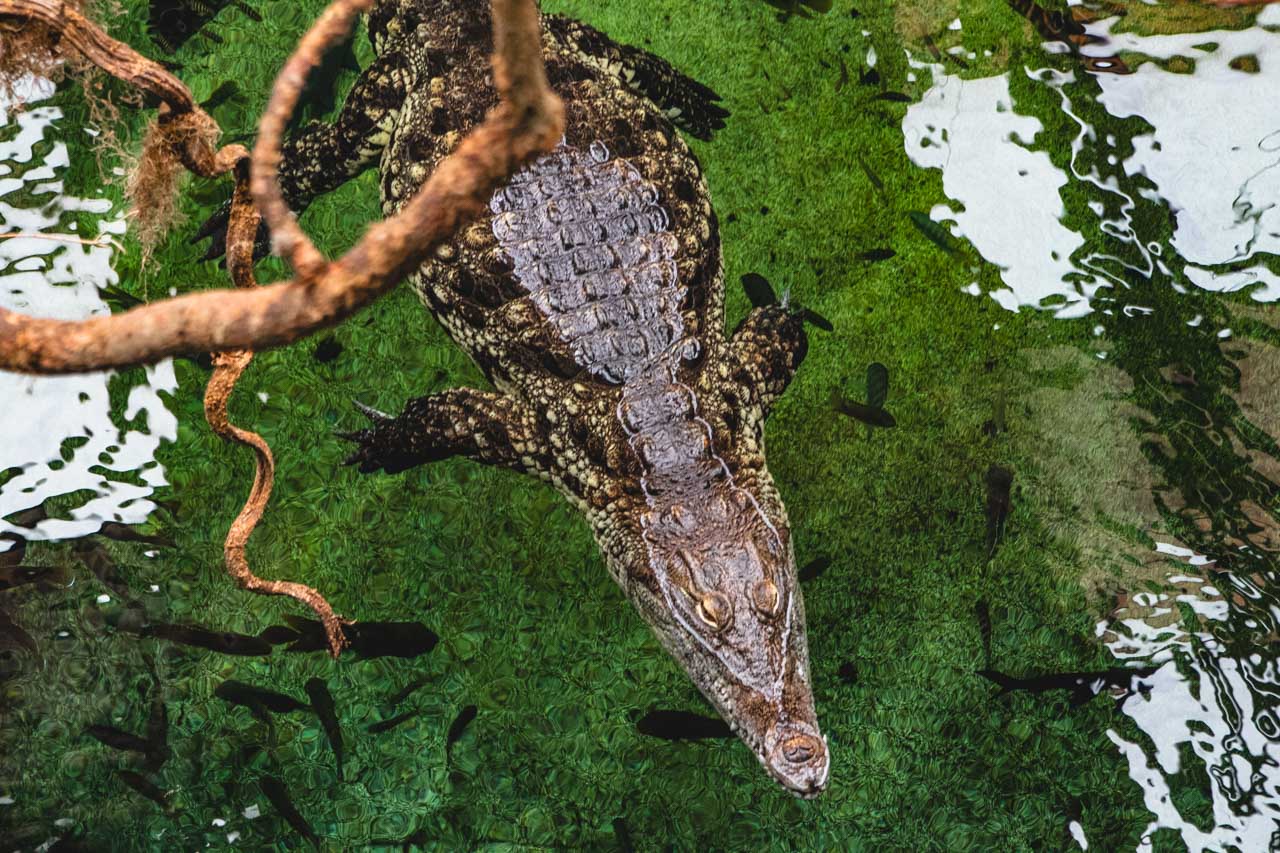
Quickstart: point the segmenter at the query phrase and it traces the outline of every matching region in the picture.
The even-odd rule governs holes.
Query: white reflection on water
[[[1280,823],[1280,722],[1272,705],[1280,688],[1275,655],[1261,650],[1245,657],[1233,656],[1208,628],[1229,618],[1229,604],[1215,587],[1192,575],[1176,573],[1167,580],[1176,588],[1167,594],[1139,593],[1130,605],[1097,625],[1097,634],[1118,659],[1164,664],[1143,682],[1151,688],[1147,694],[1130,696],[1120,706],[1149,739],[1149,746],[1128,740],[1111,730],[1108,735],[1128,761],[1130,775],[1141,787],[1146,805],[1154,817],[1144,835],[1165,827],[1178,833],[1189,851],[1238,849],[1244,851],[1273,849],[1272,837]],[[1201,826],[1178,810],[1169,779],[1180,776],[1185,780],[1201,779],[1212,798],[1213,826]],[[1159,552],[1189,557],[1188,565],[1204,565],[1211,560],[1183,548],[1160,546]],[[1191,608],[1200,627],[1191,631],[1180,617],[1178,604]],[[1181,766],[1188,749],[1203,766]]]
[[[939,222],[956,221],[951,233],[969,239],[985,259],[1001,269],[1001,277],[1007,288],[991,294],[1002,306],[1015,311],[1020,304],[1037,306],[1046,298],[1061,293],[1068,303],[1058,310],[1058,316],[1078,316],[1089,311],[1088,298],[1096,288],[1090,277],[1080,288],[1064,284],[1069,277],[1081,278],[1069,258],[1084,242],[1083,237],[1061,224],[1065,211],[1058,191],[1067,183],[1067,176],[1053,166],[1047,153],[1026,148],[1044,128],[1038,119],[1015,113],[1007,75],[970,80],[947,74],[941,64],[913,63],[913,67],[930,69],[933,83],[920,102],[910,106],[902,123],[907,155],[919,167],[942,169],[944,193],[961,204],[960,213],[945,204],[934,205],[929,216]]]
[[[1222,264],[1245,259],[1257,252],[1280,252],[1280,110],[1275,99],[1280,89],[1280,35],[1260,28],[1158,36],[1110,35],[1114,19],[1099,25],[1099,32],[1110,40],[1107,51],[1131,51],[1163,59],[1179,56],[1195,59],[1193,74],[1174,74],[1149,61],[1127,76],[1099,75],[1100,101],[1114,117],[1140,116],[1155,128],[1152,133],[1133,138],[1134,154],[1123,164],[1127,174],[1145,173],[1176,212],[1173,246],[1185,260],[1198,264]],[[1231,60],[1252,55],[1259,61],[1257,74],[1230,68]],[[1194,46],[1216,42],[1217,48],[1208,52]]]
[[[1103,108],[1118,119],[1138,115],[1155,129],[1133,139],[1135,153],[1121,165],[1127,175],[1143,174],[1159,188],[1155,198],[1177,213],[1172,247],[1187,262],[1186,278],[1197,286],[1222,293],[1250,287],[1253,300],[1269,302],[1280,299],[1280,275],[1261,265],[1222,272],[1203,267],[1246,261],[1260,253],[1280,254],[1280,80],[1280,31],[1257,26],[1249,29],[1165,36],[1111,35],[1114,19],[1089,27],[1109,40],[1091,51],[1107,55],[1126,50],[1161,58],[1179,55],[1196,59],[1194,74],[1175,74],[1145,62],[1131,75],[1097,74]],[[1004,288],[990,294],[1005,308],[1040,307],[1051,297],[1058,317],[1076,317],[1090,312],[1090,300],[1100,287],[1116,282],[1106,266],[1116,261],[1063,223],[1062,188],[1072,179],[1090,184],[1096,200],[1089,202],[1102,230],[1134,246],[1146,258],[1148,276],[1157,268],[1168,274],[1159,243],[1145,244],[1130,228],[1131,198],[1119,199],[1119,217],[1102,202],[1108,194],[1123,194],[1115,179],[1078,171],[1079,154],[1085,145],[1097,147],[1103,160],[1116,141],[1075,117],[1063,86],[1074,81],[1072,73],[1023,70],[1061,94],[1063,111],[1081,127],[1072,145],[1072,175],[1055,168],[1045,152],[1028,150],[1044,128],[1038,119],[1018,113],[1009,92],[1008,75],[968,80],[947,73],[942,65],[912,61],[912,67],[929,69],[933,83],[920,102],[909,107],[902,124],[906,154],[918,166],[942,170],[944,191],[957,205],[935,204],[930,216],[940,222],[955,221],[952,233],[968,238],[984,259],[999,267]],[[1257,57],[1257,74],[1233,69],[1229,63],[1241,56]],[[1280,12],[1273,6],[1257,20],[1280,26]]]
[[[1042,148],[1066,143],[1044,140],[1041,120],[1017,113],[1006,75],[966,81],[937,64],[911,63],[932,73],[932,86],[902,121],[906,154],[916,165],[942,171],[943,190],[952,203],[934,205],[930,215],[970,241],[984,259],[999,267],[1003,288],[990,294],[1006,308],[1043,307],[1050,298],[1059,317],[1086,315],[1100,286],[1124,286],[1123,274],[1162,275],[1178,293],[1193,286],[1220,292],[1245,290],[1258,302],[1280,301],[1280,266],[1264,267],[1260,255],[1280,255],[1280,29],[1279,3],[1260,15],[1253,29],[1154,37],[1110,34],[1111,21],[1090,29],[1110,39],[1091,51],[1101,55],[1129,51],[1156,57],[1184,56],[1196,59],[1194,74],[1173,74],[1147,62],[1132,75],[1098,75],[1101,106],[1115,118],[1139,116],[1154,129],[1131,140],[1135,153],[1123,163],[1117,161],[1116,139],[1077,115],[1077,71],[1015,69],[1059,94],[1061,110],[1075,125],[1069,170],[1056,169]],[[1191,567],[1168,577],[1169,594],[1138,593],[1129,605],[1098,625],[1098,635],[1116,659],[1160,667],[1120,707],[1142,733],[1133,740],[1110,731],[1152,816],[1139,849],[1151,849],[1157,830],[1172,830],[1189,850],[1280,850],[1280,665],[1274,640],[1254,644],[1251,635],[1276,637],[1259,623],[1280,621],[1280,605],[1259,603],[1265,595],[1250,579],[1224,573],[1218,582],[1246,596],[1258,617],[1249,619],[1195,572],[1229,567],[1231,554],[1216,555],[1222,563],[1178,546],[1162,543],[1156,550]],[[1121,171],[1156,185],[1138,190],[1143,199],[1168,206],[1176,215],[1173,237],[1165,246],[1138,232],[1132,215],[1138,202],[1120,183]],[[1063,224],[1063,189],[1070,182],[1086,191],[1097,228],[1130,251],[1125,261]],[[1232,59],[1256,56],[1257,74],[1231,68]],[[1208,802],[1193,811],[1189,785],[1207,791]],[[1071,834],[1087,850],[1084,832]],[[1124,311],[1150,311],[1142,306],[1125,305]],[[1185,288],[1173,271],[1183,269]]]
[[[43,503],[49,497],[87,489],[92,494],[59,518],[44,519],[33,531],[0,521],[0,532],[18,531],[28,539],[70,538],[95,532],[104,520],[141,523],[155,506],[147,498],[166,479],[153,454],[161,440],[175,440],[178,426],[157,392],[177,389],[171,360],[146,370],[146,381],[130,389],[122,419],[129,424],[123,431],[111,423],[108,387],[111,372],[40,378],[0,372],[0,471],[21,467],[21,472],[0,487],[0,518]],[[125,219],[104,199],[85,199],[65,196],[58,175],[69,163],[66,144],[56,138],[67,133],[56,125],[62,111],[53,106],[31,106],[10,115],[0,108],[0,167],[0,231],[86,237],[123,234]],[[0,306],[39,316],[73,319],[109,313],[98,288],[119,281],[110,266],[114,250],[109,244],[89,245],[33,237],[0,240]],[[28,81],[22,93],[28,105],[47,99],[53,91],[45,81]],[[96,234],[76,234],[73,214],[78,212],[98,227]],[[112,472],[136,472],[123,479]]]

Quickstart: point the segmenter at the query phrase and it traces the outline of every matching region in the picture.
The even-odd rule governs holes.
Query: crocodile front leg
[[[661,108],[672,122],[698,139],[710,139],[713,131],[724,128],[729,111],[719,104],[720,96],[710,88],[676,69],[665,60],[645,50],[616,42],[603,33],[584,23],[559,15],[546,15],[543,20],[549,31],[577,50],[584,59],[607,73],[614,75],[631,89],[648,98]]]
[[[542,474],[550,468],[550,453],[537,428],[537,418],[525,404],[501,393],[459,388],[410,401],[399,416],[391,417],[364,406],[360,407],[373,422],[372,428],[338,435],[358,443],[359,447],[345,462],[365,473],[381,470],[397,473],[419,465],[457,455],[526,473]]]
[[[744,437],[750,450],[759,451],[764,422],[776,401],[781,397],[807,353],[807,338],[801,316],[776,305],[755,308],[734,331],[716,370],[707,372],[711,387],[702,393],[711,399],[718,399],[722,404],[717,414],[730,433]]]
[[[280,178],[282,191],[291,208],[297,212],[305,208],[316,197],[331,191],[357,176],[377,161],[387,143],[409,87],[411,74],[404,56],[388,54],[379,57],[363,71],[351,89],[335,122],[310,121],[288,138],[283,145]]]

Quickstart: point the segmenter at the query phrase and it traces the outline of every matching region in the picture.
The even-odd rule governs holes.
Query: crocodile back
[[[412,279],[417,292],[451,336],[501,389],[540,405],[565,397],[577,385],[616,398],[628,376],[636,375],[683,337],[695,342],[696,356],[679,369],[693,372],[723,329],[718,229],[697,159],[660,109],[544,32],[544,56],[549,80],[567,107],[565,139],[557,150],[531,164],[493,195],[490,212],[438,247]],[[428,77],[414,82],[384,154],[381,169],[385,210],[396,211],[495,102],[485,56],[449,34],[448,21],[422,27],[414,73]]]
[[[595,141],[586,152],[564,144],[519,173],[492,197],[492,228],[500,246],[512,261],[513,274],[558,336],[572,351],[575,362],[596,378],[610,384],[625,384],[657,370],[684,329],[679,310],[687,289],[679,283],[674,257],[680,246],[668,229],[669,216],[657,202],[658,189],[625,160],[611,159],[606,145]]]

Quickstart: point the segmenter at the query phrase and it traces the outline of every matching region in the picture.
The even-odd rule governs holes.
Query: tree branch
[[[264,349],[288,344],[318,329],[335,324],[385,293],[467,220],[483,211],[492,192],[526,161],[554,146],[563,132],[563,107],[548,85],[542,63],[539,16],[533,0],[492,0],[494,28],[494,78],[502,101],[438,168],[401,213],[370,228],[356,246],[336,262],[326,262],[297,226],[283,201],[276,176],[284,125],[302,87],[324,49],[339,38],[371,0],[337,0],[309,31],[277,80],[261,126],[253,162],[252,193],[276,238],[279,251],[295,265],[296,278],[273,286],[235,291],[223,290],[184,295],[115,315],[70,322],[40,319],[0,310],[0,368],[31,373],[71,373],[155,362],[166,357],[203,350]],[[102,36],[71,41],[95,61],[103,55],[105,70],[143,86],[157,86],[175,114],[191,101],[189,92],[171,93],[167,80],[141,65],[143,58],[120,60],[107,46],[120,44]],[[51,0],[0,0],[0,14],[30,14],[52,27],[64,26],[48,9],[61,9],[76,28],[93,26]],[[230,145],[217,153],[220,164]],[[182,151],[200,147],[187,143]]]

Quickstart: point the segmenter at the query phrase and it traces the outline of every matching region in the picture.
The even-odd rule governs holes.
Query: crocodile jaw
[[[655,524],[635,539],[621,561],[633,569],[625,574],[613,571],[666,650],[680,663],[696,686],[780,785],[801,798],[817,797],[827,786],[830,767],[829,749],[817,721],[810,678],[804,609],[789,532],[783,523],[769,523],[756,500],[736,496],[727,503],[739,509],[719,522],[696,527],[683,537],[654,536]]]

